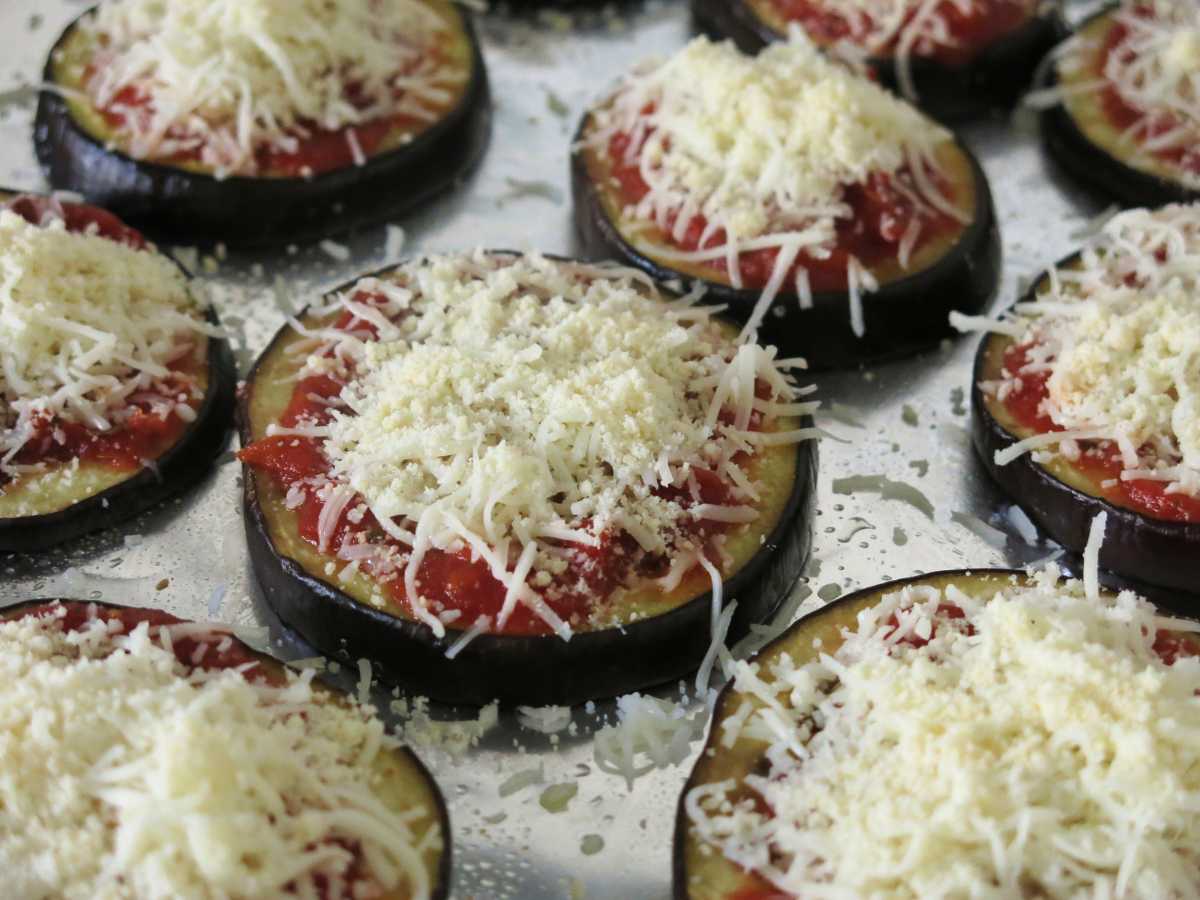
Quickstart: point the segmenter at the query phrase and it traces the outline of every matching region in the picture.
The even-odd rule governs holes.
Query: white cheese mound
[[[377,719],[363,708],[326,701],[311,687],[311,670],[277,687],[250,683],[234,670],[188,673],[144,623],[125,635],[97,621],[77,633],[64,633],[55,617],[0,623],[0,670],[6,687],[0,695],[0,852],[7,896],[79,898],[219,897],[262,898],[282,896],[290,883],[296,896],[317,896],[320,876],[340,886],[352,854],[329,838],[360,843],[369,876],[384,889],[406,885],[414,897],[429,897],[430,887],[420,850],[441,839],[439,833],[414,834],[411,812],[395,812],[380,803],[377,763],[394,744]]]
[[[571,633],[531,586],[545,587],[565,566],[557,542],[597,545],[608,527],[628,532],[647,553],[671,551],[691,569],[704,549],[677,538],[675,526],[685,515],[739,523],[752,519],[753,485],[733,460],[740,452],[817,437],[815,430],[750,431],[750,416],[758,409],[767,421],[811,412],[770,348],[736,342],[693,299],[665,303],[628,271],[559,263],[534,255],[501,259],[480,253],[472,257],[436,257],[401,267],[389,280],[365,279],[332,306],[352,310],[378,326],[378,340],[334,330],[317,336],[304,370],[351,373],[323,443],[336,479],[360,495],[382,525],[413,549],[404,567],[405,589],[417,615],[440,635],[445,624],[426,608],[416,576],[427,549],[472,549],[509,590],[496,624],[503,625],[519,602],[528,606],[566,639]],[[691,511],[653,494],[661,486],[695,486],[693,468],[711,469],[733,485],[737,506],[698,505]],[[354,300],[364,290],[387,298],[382,308]],[[771,388],[771,402],[755,398],[758,380]],[[719,420],[721,410],[733,410],[732,423]],[[346,502],[335,489],[328,502]]]
[[[1127,591],[1115,597],[1087,598],[1079,581],[1062,582],[1050,567],[1028,587],[1005,582],[978,599],[952,587],[911,586],[885,596],[879,605],[862,612],[840,648],[800,667],[784,654],[765,669],[754,663],[738,663],[734,682],[745,707],[721,736],[726,747],[739,738],[764,744],[769,772],[703,785],[689,792],[685,804],[694,834],[737,864],[759,873],[782,890],[799,897],[914,897],[1180,898],[1194,896],[1200,880],[1200,809],[1195,802],[1200,786],[1200,658],[1182,658],[1169,666],[1151,649],[1158,629],[1196,632],[1196,622],[1160,618],[1151,604]],[[942,601],[964,609],[965,621],[935,616]],[[902,634],[932,635],[924,647],[896,643]],[[775,815],[761,813],[745,791],[764,800]]]
[[[202,354],[214,329],[207,325],[181,271],[169,259],[92,234],[67,232],[61,220],[51,218],[38,227],[9,211],[0,209],[0,472],[8,472],[8,464],[30,437],[37,419],[48,417],[82,424],[101,432],[119,425],[128,413],[131,401],[165,383],[185,386],[179,402],[191,399],[185,388],[189,379],[170,372],[169,365],[191,353]]]
[[[1051,92],[1046,99],[1057,101],[1069,90],[1098,94],[1112,88],[1126,105],[1142,113],[1138,121],[1123,130],[1122,139],[1132,151],[1151,152],[1178,149],[1194,152],[1200,140],[1200,5],[1184,0],[1126,0],[1108,17],[1128,30],[1118,52],[1109,53],[1098,73],[1094,65],[1103,48],[1102,42],[1083,34],[1071,38],[1056,52],[1061,73],[1084,78],[1078,84]],[[1176,166],[1174,177],[1191,188],[1200,188],[1200,173]],[[1170,119],[1170,127],[1162,127]]]
[[[1006,372],[998,383],[985,382],[982,388],[1003,399],[1025,375],[1050,371],[1042,411],[1065,431],[1030,437],[996,454],[1002,465],[1032,449],[1063,444],[1058,452],[1073,453],[1068,441],[1105,439],[1115,442],[1123,457],[1122,479],[1149,479],[1169,482],[1166,491],[1200,496],[1200,204],[1168,206],[1155,211],[1131,210],[1115,215],[1081,253],[1081,267],[1049,270],[1047,283],[1033,302],[1019,304],[999,325],[1020,344],[1034,344],[1029,363],[1018,372]],[[986,320],[980,327],[994,329]]]
[[[777,293],[801,250],[819,259],[836,247],[838,222],[852,215],[843,197],[847,186],[864,183],[872,173],[892,174],[908,165],[919,188],[917,203],[963,218],[932,184],[933,153],[952,138],[950,133],[877,85],[822,55],[797,25],[787,41],[771,45],[754,58],[742,54],[730,43],[713,43],[701,36],[666,61],[649,62],[624,79],[610,100],[594,111],[588,144],[604,155],[613,134],[630,134],[630,159],[635,159],[650,192],[626,214],[649,228],[664,229],[677,213],[670,233],[681,238],[696,215],[704,215],[709,225],[695,252],[646,244],[647,250],[666,259],[687,262],[727,260],[732,285],[742,287],[738,257],[741,252],[771,248],[779,250],[775,269],[747,331],[752,331]],[[704,247],[722,229],[725,242]]]
[[[856,56],[881,57],[892,51],[896,60],[901,89],[906,97],[915,101],[918,97],[912,81],[912,57],[930,57],[942,48],[957,48],[961,39],[952,33],[953,23],[961,16],[982,12],[1001,5],[1018,6],[1030,11],[1036,6],[1035,0],[817,0],[809,4],[827,16],[836,16],[848,29],[848,34],[833,43],[831,51],[852,58]]]
[[[151,99],[150,109],[132,108],[118,132],[122,147],[136,158],[169,157],[185,151],[200,151],[200,161],[223,174],[256,174],[255,150],[262,147],[289,153],[313,125],[331,131],[401,114],[429,120],[464,76],[460,69],[438,61],[429,53],[452,30],[452,22],[422,0],[111,0],[102,4],[84,26],[97,39],[96,72],[86,85],[90,99],[100,109],[112,108],[116,96],[130,86]]]

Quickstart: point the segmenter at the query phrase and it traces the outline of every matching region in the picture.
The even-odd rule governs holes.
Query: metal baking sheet
[[[973,456],[966,429],[969,365],[978,340],[968,336],[916,360],[817,378],[826,408],[819,421],[832,436],[822,442],[814,557],[786,615],[793,618],[857,587],[936,569],[1030,563],[1057,549],[1029,535]],[[552,739],[523,727],[509,710],[473,747],[458,747],[477,711],[431,708],[427,713],[444,724],[417,746],[447,797],[453,826],[454,896],[466,900],[576,898],[659,900],[670,896],[670,857],[675,803],[692,761],[643,776],[628,789],[623,779],[596,768],[592,735],[614,715],[612,702],[574,710],[572,729]],[[399,224],[407,233],[403,256],[424,251],[500,247],[570,253],[576,249],[570,218],[567,157],[570,137],[584,108],[635,61],[680,47],[690,35],[686,2],[616,4],[577,13],[490,14],[479,21],[497,108],[492,143],[481,168],[456,191]],[[269,621],[248,568],[241,522],[239,469],[230,454],[197,490],[114,530],[44,556],[0,556],[0,605],[35,597],[71,596],[162,607],[182,616],[272,627],[270,651],[285,657],[310,656]],[[963,132],[990,177],[1004,237],[1004,281],[995,306],[1007,305],[1033,274],[1077,245],[1100,210],[1059,180],[1038,147],[1032,117],[1020,114],[972,126]],[[326,288],[388,263],[381,226],[349,239],[350,258],[339,261],[317,246],[291,247],[273,255],[246,256],[198,251],[197,268],[231,334],[242,373],[288,315]],[[29,190],[47,189],[33,159],[30,136],[34,90],[47,51],[64,25],[87,6],[71,0],[3,0],[0,4],[0,185]],[[560,812],[541,804],[546,787],[574,784],[579,791]],[[1069,10],[1076,19],[1089,3]],[[392,715],[400,727],[412,717]]]

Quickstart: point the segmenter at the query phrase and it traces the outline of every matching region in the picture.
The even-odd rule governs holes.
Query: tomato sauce
[[[963,66],[970,62],[991,44],[1018,29],[1030,20],[1031,4],[1025,0],[975,0],[965,12],[957,1],[944,0],[933,15],[946,22],[949,40],[927,45],[919,40],[913,47],[913,54],[952,67]],[[837,0],[769,0],[778,15],[786,21],[799,23],[817,44],[829,44],[852,37],[852,25],[857,19],[844,12]],[[879,51],[879,55],[891,55],[897,51],[898,36],[891,40]],[[918,11],[916,6],[908,11],[900,31],[912,21]],[[873,22],[865,15],[869,27]]]
[[[1115,504],[1158,519],[1177,522],[1200,522],[1200,499],[1183,493],[1166,493],[1167,482],[1142,479],[1123,481],[1120,476],[1124,466],[1120,452],[1112,441],[1090,442],[1080,442],[1084,449],[1079,459],[1068,463],[1100,486],[1102,482],[1113,481],[1117,483],[1101,488],[1102,495]],[[1004,407],[1019,424],[1037,433],[1047,433],[1063,430],[1042,411],[1043,400],[1048,396],[1047,384],[1049,373],[1020,374],[1021,388],[1009,393],[1004,402]],[[1005,352],[1003,365],[1007,371],[1016,375],[1027,362],[1031,345],[1013,344]]]
[[[358,496],[343,510],[322,548],[320,518],[325,504],[312,485],[328,477],[332,467],[318,438],[292,434],[263,437],[238,451],[240,461],[272,477],[284,490],[307,483],[303,501],[294,507],[300,538],[334,557],[343,546],[367,543],[398,556],[407,556],[411,548],[386,532]],[[623,532],[607,530],[598,534],[598,546],[545,540],[562,551],[567,569],[539,592],[548,607],[566,622],[585,620],[630,576],[659,577],[669,569],[669,558],[642,555],[635,541]],[[507,593],[483,559],[473,559],[469,548],[455,553],[431,547],[422,558],[416,578],[423,599],[434,614],[458,609],[461,613],[451,624],[456,628],[467,628],[481,616],[490,616],[495,633],[526,635],[551,634],[550,626],[523,604],[518,604],[501,630],[494,625]],[[327,423],[344,383],[323,375],[300,379],[278,424],[285,429],[302,422],[319,426]],[[696,500],[685,486],[660,487],[655,493],[686,508],[700,503],[729,504],[732,490],[715,473],[693,468],[700,498]],[[412,614],[404,586],[403,566],[367,561],[359,566],[385,585],[390,600]],[[725,523],[706,521],[685,521],[678,536],[703,542],[731,527]],[[374,331],[347,311],[332,326],[341,330]],[[761,430],[762,416],[754,413],[748,428]],[[369,304],[373,296],[362,292],[355,300]],[[760,383],[759,396],[770,390]],[[587,530],[588,521],[575,526]]]
[[[1109,82],[1100,94],[1100,104],[1107,119],[1117,131],[1126,132],[1138,124],[1137,130],[1131,132],[1137,141],[1143,145],[1179,127],[1183,122],[1177,115],[1167,110],[1160,110],[1149,113],[1128,104],[1114,85]],[[1126,63],[1133,61],[1134,53],[1125,45],[1131,31],[1124,22],[1116,21],[1110,27],[1096,61],[1095,74],[1102,78],[1108,60],[1114,57]],[[1153,155],[1188,173],[1200,174],[1200,144],[1193,140],[1181,146],[1162,147],[1147,150]],[[1133,10],[1133,14],[1151,20],[1154,15],[1152,8],[1144,7]]]
[[[805,269],[812,292],[847,290],[847,268],[851,255],[867,266],[897,258],[899,245],[910,223],[917,218],[922,220],[922,230],[913,251],[924,246],[937,235],[948,233],[959,226],[957,221],[943,213],[917,207],[909,196],[897,189],[894,178],[906,181],[909,194],[915,189],[909,169],[903,168],[894,176],[874,172],[865,183],[846,186],[843,200],[853,211],[849,218],[838,219],[836,244],[829,256],[821,259],[802,251],[789,271],[785,284],[792,284],[800,268]],[[635,153],[629,159],[631,136],[623,132],[613,136],[608,145],[608,164],[611,176],[616,179],[619,198],[624,205],[636,205],[649,191],[649,187],[641,175]],[[724,229],[717,229],[700,244],[709,221],[702,215],[695,215],[679,241],[671,233],[678,214],[671,212],[661,238],[681,250],[690,251],[720,247],[726,240]],[[738,259],[740,275],[746,288],[762,289],[770,279],[779,253],[776,247],[742,252]],[[727,274],[727,262],[723,258],[703,263],[715,271]],[[947,186],[936,173],[929,173],[930,180],[943,192]]]
[[[187,397],[185,401],[195,409],[196,404],[184,371],[195,363],[186,355],[171,366],[175,375],[164,380],[152,396],[144,396],[132,403],[130,416],[118,426],[106,431],[99,431],[82,424],[45,417],[35,421],[35,433],[13,459],[22,466],[54,462],[66,463],[76,458],[104,464],[118,471],[135,471],[156,459],[178,442],[190,424],[173,411],[164,415],[154,411],[155,401],[160,404],[167,398]],[[149,245],[144,236],[107,211],[90,205],[58,201],[54,198],[34,195],[21,195],[2,206],[39,227],[47,216],[64,221],[67,230],[73,233],[93,233],[137,250],[148,250]],[[0,474],[0,487],[5,477]]]

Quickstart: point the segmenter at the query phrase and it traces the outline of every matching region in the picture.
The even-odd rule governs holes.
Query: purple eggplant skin
[[[960,141],[959,146],[968,159],[975,184],[976,203],[971,222],[943,258],[930,267],[882,286],[879,291],[862,295],[865,331],[861,338],[851,328],[849,295],[843,291],[814,293],[812,309],[800,309],[796,294],[783,291],[773,302],[759,329],[760,342],[778,347],[781,357],[803,356],[813,371],[845,368],[902,358],[935,347],[943,340],[958,335],[948,324],[951,310],[975,315],[988,308],[1000,284],[1002,247],[994,205],[987,179],[974,156]],[[659,284],[695,279],[661,264],[628,243],[608,216],[579,145],[589,126],[590,113],[577,131],[571,159],[571,177],[575,224],[584,252],[597,259],[615,259],[644,271]],[[726,316],[743,323],[750,315],[761,293],[756,289],[741,289],[706,280],[706,302],[727,305]]]
[[[1175,203],[1189,203],[1200,200],[1200,191],[1173,180],[1135,168],[1094,143],[1085,135],[1065,105],[1059,102],[1040,113],[1040,129],[1043,145],[1047,153],[1069,178],[1102,202],[1116,202],[1125,207],[1152,207]],[[1059,84],[1056,66],[1047,66],[1037,87],[1041,89],[1052,89]],[[1101,10],[1081,24],[1081,28],[1098,18],[1110,14],[1116,7],[1109,6]]]
[[[425,624],[391,615],[356,601],[277,550],[257,498],[256,473],[243,466],[244,520],[251,564],[266,603],[287,627],[322,653],[352,664],[361,657],[377,661],[380,677],[413,693],[448,703],[482,705],[496,700],[509,705],[568,705],[618,695],[677,680],[696,670],[711,642],[711,593],[707,592],[668,613],[615,628],[574,634],[568,642],[554,636],[478,635],[451,661],[444,652],[463,632],[447,628],[445,637],[438,639]],[[795,481],[786,508],[760,550],[724,587],[725,602],[739,601],[729,630],[731,642],[748,632],[750,624],[765,621],[788,595],[802,573],[811,549],[817,466],[817,445],[810,441],[797,445]],[[240,395],[238,422],[243,447],[251,441],[250,407],[256,372],[286,331],[282,329],[258,361]]]
[[[160,240],[177,243],[223,244],[238,248],[267,247],[328,237],[405,214],[463,181],[481,159],[490,137],[492,115],[487,73],[470,15],[458,9],[473,51],[471,80],[459,105],[409,144],[372,157],[363,165],[338,169],[309,178],[261,178],[234,176],[223,179],[157,163],[137,160],[118,150],[105,147],[79,127],[62,96],[47,90],[40,92],[34,124],[34,150],[45,176],[56,189],[74,191]],[[54,47],[60,47],[80,24],[77,18],[63,33]],[[52,67],[48,60],[42,79],[51,83]]]
[[[432,774],[419,757],[409,747],[392,747],[388,752],[405,761],[426,785],[435,804],[435,815],[442,838],[442,850],[432,886],[431,900],[447,900],[451,883],[452,857],[451,830],[447,804],[444,796]],[[121,610],[131,608],[125,605],[93,600],[83,601],[63,598],[24,601],[0,608],[0,622],[21,618],[28,610],[54,603],[92,606],[113,610]],[[258,651],[236,638],[231,637],[259,659],[261,665],[273,671],[283,672],[284,663],[268,654]]]
[[[147,510],[168,498],[183,492],[206,477],[217,457],[226,447],[234,410],[237,375],[232,354],[227,341],[209,337],[207,358],[208,388],[195,420],[187,427],[177,443],[156,460],[153,468],[143,468],[129,478],[93,496],[53,513],[0,520],[0,552],[34,553],[111,526]],[[205,316],[212,325],[220,325],[215,312],[210,308]]]
[[[980,383],[986,377],[984,370],[991,342],[1005,339],[1001,335],[985,335],[977,352],[973,369],[971,397],[972,416],[971,433],[976,452],[991,477],[1045,533],[1072,553],[1083,553],[1093,518],[1103,511],[1108,518],[1099,560],[1100,567],[1141,583],[1191,594],[1200,594],[1200,523],[1175,522],[1156,519],[1083,492],[1062,482],[1026,453],[1006,465],[996,465],[994,454],[1019,440],[989,413]],[[1032,302],[1038,286],[1034,284],[1018,302]],[[1077,258],[1077,253],[1057,263],[1059,268],[1070,264]]]
[[[1042,58],[1068,32],[1059,5],[1055,3],[1036,15],[1024,26],[994,42],[966,65],[953,67],[919,57],[912,60],[913,85],[917,95],[916,105],[942,122],[956,123],[1012,108],[1028,87]],[[744,0],[692,0],[691,7],[695,28],[715,39],[730,39],[745,52],[753,54],[784,37],[761,20]],[[890,57],[868,59],[868,65],[882,84],[894,92],[900,92],[895,60]]]

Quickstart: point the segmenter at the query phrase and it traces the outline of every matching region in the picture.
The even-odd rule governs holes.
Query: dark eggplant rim
[[[883,284],[879,290],[861,295],[865,331],[862,337],[855,336],[850,327],[849,291],[814,292],[812,308],[800,310],[794,289],[782,289],[760,325],[760,341],[778,346],[784,355],[804,354],[813,372],[912,356],[958,334],[948,323],[952,310],[974,315],[988,307],[1000,287],[1002,244],[989,182],[974,153],[956,135],[954,145],[968,163],[975,187],[975,204],[970,221],[955,243],[931,265]],[[744,322],[762,292],[754,289],[741,289],[688,274],[659,263],[630,244],[606,212],[599,188],[589,174],[584,139],[592,124],[593,114],[606,100],[584,113],[574,136],[570,163],[574,222],[586,251],[599,258],[615,258],[644,272],[661,285],[673,282],[705,285],[707,299],[727,305],[726,315]],[[784,319],[777,321],[772,310],[785,309]],[[792,344],[790,337],[808,342],[802,346]]]
[[[750,662],[764,658],[779,646],[790,642],[796,633],[811,625],[824,615],[861,601],[872,595],[882,595],[911,585],[924,583],[936,579],[992,578],[1001,581],[1015,577],[1025,584],[1029,583],[1029,575],[1025,570],[993,567],[938,570],[901,579],[879,583],[840,597],[799,619],[780,635],[760,649],[750,658]],[[713,746],[717,726],[726,716],[726,709],[733,696],[734,683],[730,680],[721,690],[715,702],[704,744],[677,801],[674,832],[672,843],[672,900],[692,900],[688,890],[685,851],[688,835],[688,819],[686,809],[686,797],[696,785],[697,776],[710,748],[720,754],[720,749]],[[1173,613],[1175,617],[1194,618]]]
[[[57,188],[75,191],[91,199],[86,177],[57,178],[56,159],[64,154],[73,158],[85,153],[119,167],[122,179],[139,184],[100,185],[110,196],[97,196],[95,202],[153,233],[175,241],[190,240],[220,242],[239,247],[274,247],[288,242],[325,237],[405,214],[425,204],[467,176],[481,160],[491,134],[491,101],[488,75],[474,21],[461,0],[450,0],[470,49],[471,78],[458,104],[407,144],[371,156],[363,166],[347,166],[307,178],[231,176],[223,179],[157,162],[137,160],[118,148],[108,148],[80,126],[63,97],[48,89],[39,92],[33,132],[36,155],[45,177]],[[318,205],[332,213],[326,221],[285,227],[268,234],[239,233],[239,227],[251,232],[259,223],[240,224],[237,217],[194,230],[184,222],[193,210],[177,215],[163,214],[164,203],[195,203],[195,193],[229,199],[242,198],[238,206],[253,209],[259,204],[285,204],[292,209]],[[98,3],[77,16],[54,42],[43,71],[43,84],[53,85],[54,55],[84,19],[98,9]],[[348,192],[358,189],[353,204],[342,202]],[[379,198],[391,195],[391,203]]]
[[[567,642],[556,636],[477,635],[452,661],[445,658],[443,650],[464,632],[447,627],[445,638],[436,638],[428,625],[382,612],[355,600],[277,550],[258,500],[255,473],[243,463],[244,517],[252,567],[267,604],[286,626],[322,652],[350,664],[362,657],[381,660],[381,677],[444,702],[483,705],[493,700],[530,705],[572,705],[670,682],[696,670],[711,640],[711,589],[662,614],[620,626],[576,633]],[[749,625],[769,618],[798,581],[811,548],[818,452],[814,440],[797,443],[794,479],[787,503],[759,550],[723,586],[724,604],[740,600],[729,634],[746,633]],[[242,447],[251,442],[250,406],[256,374],[290,330],[284,325],[256,361],[239,396],[237,422]],[[402,654],[419,654],[432,676],[413,665],[401,675],[390,661]],[[649,667],[637,657],[645,649],[657,651],[665,661]],[[407,263],[400,263],[361,277],[381,277]],[[559,262],[578,262],[564,257],[550,256]],[[359,278],[330,291],[344,290]],[[512,255],[512,251],[496,251],[492,255]]]
[[[991,477],[1043,531],[1068,550],[1079,554],[1086,546],[1092,519],[1099,513],[1107,513],[1107,538],[1100,549],[1101,567],[1157,586],[1193,593],[1200,591],[1200,524],[1157,519],[1080,491],[1059,479],[1027,453],[1003,466],[995,464],[994,453],[1019,441],[989,411],[980,385],[988,351],[1000,337],[985,333],[976,352],[971,374],[972,439],[978,456]],[[1032,302],[1046,277],[1043,273],[1016,302]],[[1079,250],[1054,263],[1055,270],[1067,267],[1079,259]]]
[[[1069,31],[1058,0],[1035,10],[1029,21],[987,45],[971,60],[961,66],[950,66],[922,57],[913,58],[912,69],[917,95],[916,105],[943,121],[957,122],[976,117],[992,109],[1003,109],[1013,105],[1034,74],[1034,64]],[[768,45],[786,39],[751,11],[745,0],[691,0],[692,17],[697,30],[717,39],[729,38],[746,53],[756,53]],[[893,91],[898,83],[894,56],[870,57],[865,63]],[[1023,78],[1012,78],[1013,66],[1018,63],[1027,69]]]
[[[439,785],[428,768],[416,753],[407,744],[389,749],[405,759],[428,786],[434,803],[433,817],[438,823],[443,835],[443,849],[436,874],[438,881],[431,896],[431,900],[447,900],[451,881],[452,859],[452,836],[447,804]],[[116,610],[136,609],[174,614],[156,607],[142,607],[97,600],[83,600],[56,597],[20,601],[0,607],[0,622],[18,618],[21,611],[25,609],[50,604],[93,606]],[[284,670],[288,668],[287,663],[252,647],[230,632],[229,636],[261,661]],[[345,695],[343,691],[327,685],[322,685],[331,692]]]
[[[1094,195],[1110,200],[1116,200],[1127,206],[1158,206],[1173,202],[1186,203],[1200,199],[1200,189],[1193,189],[1176,180],[1135,168],[1089,139],[1063,103],[1059,102],[1040,113],[1041,137],[1047,153],[1071,179]],[[1056,63],[1046,66],[1036,86],[1038,90],[1055,88],[1059,82]],[[1120,4],[1109,4],[1088,17],[1075,30],[1081,30],[1098,20],[1109,16],[1120,8]]]
[[[129,519],[190,488],[207,476],[213,462],[226,445],[233,418],[237,375],[231,350],[225,338],[209,337],[207,355],[208,387],[196,417],[172,446],[154,460],[154,468],[144,467],[127,479],[58,511],[44,514],[0,519],[0,553],[39,552]],[[205,318],[211,325],[220,326],[215,309],[211,304],[205,311]],[[190,281],[192,275],[169,254],[155,248],[155,252],[174,262]],[[0,189],[0,202],[21,193]]]

